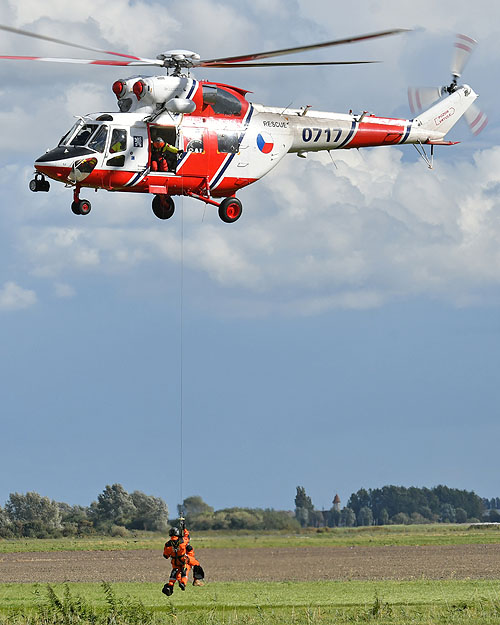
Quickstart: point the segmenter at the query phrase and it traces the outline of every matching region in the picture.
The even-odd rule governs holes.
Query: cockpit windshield
[[[91,149],[101,153],[104,151],[108,134],[108,126],[103,124],[84,124],[79,120],[60,141],[58,146],[71,146],[78,147],[87,146]]]
[[[85,124],[70,141],[70,145],[75,146],[83,146],[87,144],[92,136],[95,132],[98,127],[98,124]]]

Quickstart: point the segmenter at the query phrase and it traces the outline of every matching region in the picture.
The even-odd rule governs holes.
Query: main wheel
[[[90,213],[91,209],[91,203],[87,200],[84,199],[79,201],[79,210],[81,215],[87,215]]]
[[[239,219],[242,213],[242,204],[240,200],[235,197],[230,198],[225,198],[221,203],[219,207],[219,215],[220,219],[226,223],[232,223]]]
[[[32,179],[29,183],[29,187],[32,192],[37,192],[38,190],[38,183],[37,179]]]
[[[160,219],[165,220],[170,218],[173,216],[175,209],[175,205],[174,201],[171,196],[167,195],[155,195],[152,202],[152,209],[155,216]]]
[[[73,201],[71,205],[71,209],[72,211],[75,215],[79,215],[81,214],[78,201]]]

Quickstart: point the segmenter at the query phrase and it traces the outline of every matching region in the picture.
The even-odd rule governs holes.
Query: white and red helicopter
[[[227,68],[353,64],[373,61],[277,62],[262,62],[263,59],[388,36],[405,31],[396,29],[300,47],[223,58],[202,60],[194,51],[170,50],[151,59],[98,49],[2,25],[1,30],[112,56],[116,60],[97,60],[17,56],[0,56],[4,59],[135,67],[154,66],[167,69],[166,75],[145,77],[139,76],[116,80],[111,87],[118,101],[118,111],[89,114],[80,118],[58,143],[35,161],[36,175],[29,185],[32,191],[49,191],[49,178],[74,188],[71,210],[78,215],[87,215],[91,209],[90,201],[79,198],[82,187],[115,191],[154,194],[152,209],[157,218],[168,219],[174,214],[174,195],[188,196],[218,207],[219,216],[226,223],[235,222],[242,215],[242,203],[234,196],[238,190],[260,179],[272,169],[290,152],[304,157],[308,152],[378,146],[414,144],[431,166],[423,146],[430,145],[431,159],[435,145],[451,145],[457,142],[444,141],[444,137],[460,118],[468,112],[470,125],[475,133],[486,125],[486,116],[471,107],[477,95],[468,85],[458,86],[458,79],[475,44],[474,40],[464,36],[457,37],[450,85],[440,88],[410,90],[410,103],[416,108],[432,100],[440,101],[410,120],[380,117],[364,112],[358,115],[316,111],[306,107],[292,110],[265,106],[247,101],[245,89],[191,77],[190,70],[198,68]],[[164,144],[173,151],[164,151],[162,167],[158,167],[153,144]]]

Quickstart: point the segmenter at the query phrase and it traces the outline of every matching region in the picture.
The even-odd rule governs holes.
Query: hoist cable
[[[180,512],[180,516],[183,516],[183,389],[183,374],[184,370],[183,353],[183,332],[184,284],[184,209],[183,202],[181,199],[181,225],[180,248]]]

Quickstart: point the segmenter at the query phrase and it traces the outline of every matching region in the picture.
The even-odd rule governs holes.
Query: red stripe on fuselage
[[[345,146],[351,148],[356,147],[365,147],[385,145],[396,144],[401,140],[405,131],[405,126],[393,124],[382,124],[372,121],[368,122],[362,122],[358,125],[357,130],[352,140]]]

